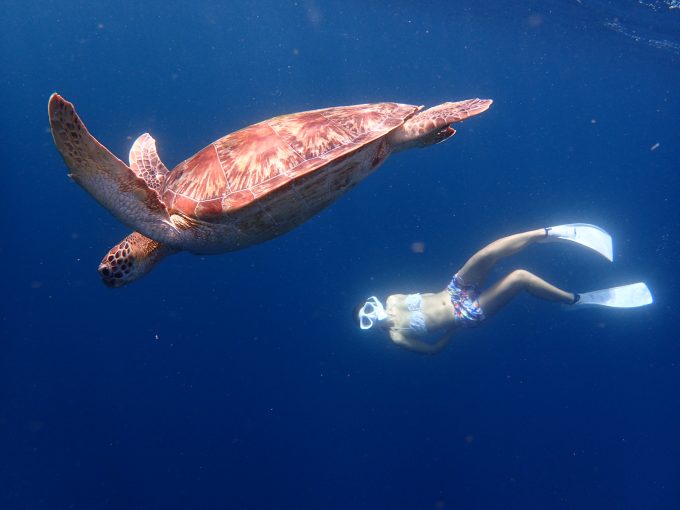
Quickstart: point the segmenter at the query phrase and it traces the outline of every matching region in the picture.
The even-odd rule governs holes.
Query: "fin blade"
[[[611,262],[613,261],[613,244],[611,235],[601,228],[595,225],[584,223],[571,223],[548,228],[551,230],[549,236],[540,242],[570,241],[586,247],[600,254]]]
[[[595,225],[582,223],[575,223],[576,235],[574,242],[587,247],[597,252],[606,258],[611,262],[613,261],[613,243],[611,235],[601,228]]]
[[[652,304],[654,300],[650,290],[645,283],[640,282],[632,284],[579,294],[581,297],[574,307],[603,306],[617,308],[632,308],[644,306]]]

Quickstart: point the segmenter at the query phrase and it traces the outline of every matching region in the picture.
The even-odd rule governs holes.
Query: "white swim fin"
[[[642,282],[638,283],[606,289],[577,294],[578,300],[571,306],[575,308],[594,306],[602,306],[620,308],[630,308],[644,306],[653,303],[653,297],[649,289],[646,284]]]
[[[613,253],[612,238],[606,231],[599,227],[594,225],[582,223],[574,223],[545,228],[548,236],[540,242],[550,242],[564,240],[571,241],[587,247],[599,253],[610,261],[613,261]]]

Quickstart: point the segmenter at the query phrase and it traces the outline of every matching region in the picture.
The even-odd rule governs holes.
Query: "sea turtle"
[[[294,228],[315,215],[369,175],[393,152],[413,147],[423,147],[443,141],[456,133],[449,125],[483,112],[491,106],[492,100],[475,99],[445,103],[426,110],[418,106],[394,103],[380,103],[328,108],[280,116],[249,126],[219,139],[169,171],[157,155],[154,139],[146,132],[137,139],[130,150],[128,167],[90,135],[71,103],[54,93],[48,104],[49,119],[55,143],[71,173],[70,177],[122,222],[135,231],[110,250],[98,268],[105,285],[116,287],[132,282],[147,273],[165,256],[184,250],[198,254],[213,254],[239,249],[274,238]]]

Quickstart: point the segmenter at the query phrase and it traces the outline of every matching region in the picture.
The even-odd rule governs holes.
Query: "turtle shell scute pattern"
[[[263,196],[338,159],[360,150],[369,143],[389,133],[418,111],[420,107],[394,103],[372,104],[330,108],[280,116],[250,126],[221,138],[178,166],[168,174],[162,197],[168,208],[201,219],[212,219],[224,213],[229,213],[246,206]]]

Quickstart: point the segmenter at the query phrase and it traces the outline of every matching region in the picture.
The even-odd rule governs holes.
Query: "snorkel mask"
[[[385,320],[388,316],[382,304],[377,297],[373,296],[368,298],[363,306],[358,313],[359,322],[361,330],[366,330],[372,328],[375,323]]]

